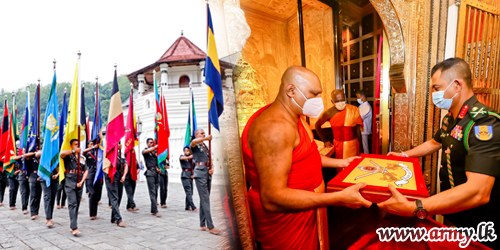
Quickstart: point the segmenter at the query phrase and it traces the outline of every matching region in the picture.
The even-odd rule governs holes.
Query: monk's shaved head
[[[284,73],[281,79],[280,91],[285,91],[287,84],[293,83],[296,86],[305,86],[315,88],[321,88],[319,79],[317,75],[313,72],[305,67],[299,66],[294,65],[289,67]]]
[[[334,102],[339,101],[345,101],[345,95],[343,90],[339,89],[336,89],[331,92],[331,98]]]

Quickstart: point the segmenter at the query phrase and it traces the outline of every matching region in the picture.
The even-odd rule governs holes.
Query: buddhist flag
[[[137,137],[136,129],[134,120],[135,120],[133,105],[133,94],[131,90],[129,101],[129,110],[127,120],[127,124],[125,138],[125,155],[127,162],[129,166],[129,170],[132,178],[135,182],[137,179],[137,163],[136,156],[134,148],[135,148],[135,144]]]
[[[191,95],[191,104],[188,110],[188,120],[185,137],[184,147],[190,146],[191,140],[194,136],[194,133],[197,129],[197,123],[195,110],[194,99],[194,94],[193,94],[190,89]]]
[[[5,155],[5,151],[7,147],[8,134],[9,126],[8,109],[7,100],[5,100],[3,120],[1,130],[0,149],[0,161],[2,162],[5,160],[1,158]]]
[[[96,173],[93,182],[94,186],[96,182],[101,180],[103,176],[103,167],[104,151],[104,147],[102,137],[102,124],[101,117],[100,100],[98,87],[96,82],[96,104],[93,124],[91,140],[93,140],[95,144],[99,146],[97,150],[97,156],[96,154],[97,159],[96,164]]]
[[[223,97],[220,66],[216,46],[213,27],[212,22],[210,10],[207,3],[208,28],[207,35],[208,37],[207,54],[205,65],[205,81],[208,87],[208,105],[209,109],[208,111],[209,121],[216,129],[220,131],[218,118],[222,113],[224,108],[223,105]]]
[[[59,133],[60,128],[58,108],[58,101],[56,91],[56,74],[54,70],[54,75],[52,84],[51,89],[49,95],[48,102],[45,114],[45,120],[43,128],[44,130],[44,137],[43,148],[41,156],[39,165],[38,174],[42,179],[46,181],[46,185],[50,187],[51,179],[51,174],[59,163],[59,152],[60,148]]]
[[[14,128],[12,124],[14,110],[12,111],[10,121],[9,128],[6,135],[7,135],[7,143],[5,147],[5,152],[3,156],[2,155],[3,161],[3,172],[9,176],[9,177],[13,177],[14,175],[14,164],[16,161],[15,162],[14,158],[17,154],[16,153],[15,139],[14,132]]]
[[[40,92],[40,85],[37,85],[37,88],[35,94],[35,98],[32,115],[30,123],[30,126],[28,138],[28,150],[25,152],[27,153],[36,151],[36,147],[38,142],[39,130],[39,122],[40,116],[39,112],[40,98],[39,100]]]
[[[104,164],[103,171],[108,173],[108,175],[113,183],[113,177],[116,171],[116,166],[118,154],[118,144],[121,139],[125,134],[124,127],[124,121],[122,108],[122,104],[119,91],[117,79],[117,72],[115,68],[114,80],[113,81],[112,90],[109,109],[107,130],[106,133],[106,157],[107,159]]]
[[[74,78],[70,94],[70,98],[68,114],[68,118],[65,129],[64,138],[61,148],[61,151],[72,150],[70,143],[72,139],[78,140],[78,112],[80,107],[78,106],[79,102],[78,103],[80,87],[78,73],[78,66],[80,59],[78,59],[76,65]],[[61,182],[65,177],[65,166],[63,158],[59,158],[59,181]]]

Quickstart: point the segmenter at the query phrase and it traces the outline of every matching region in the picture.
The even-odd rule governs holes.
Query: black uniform
[[[41,200],[42,188],[40,182],[39,180],[38,182],[38,175],[37,175],[39,163],[39,159],[35,156],[32,156],[28,159],[26,159],[28,170],[29,181],[30,189],[30,208],[31,216],[35,216],[39,214],[39,209]]]
[[[25,171],[29,168],[26,166],[26,170],[24,170],[24,164],[25,164],[22,159],[19,162],[18,160],[19,164],[20,172],[18,173],[16,177],[19,183],[19,187],[21,196],[22,206],[22,211],[27,211],[28,209],[29,202],[30,196],[30,188],[27,171]]]
[[[0,171],[0,203],[3,203],[5,191],[7,184],[7,178],[6,174],[2,171]],[[0,162],[0,166],[2,169],[3,171],[3,162]]]
[[[181,155],[179,159],[180,159],[181,166],[182,170],[181,177],[181,181],[186,195],[185,204],[185,210],[187,210],[192,209],[192,210],[196,209],[196,207],[194,203],[192,198],[193,192],[193,163],[191,159],[182,160],[181,157],[186,157],[186,155]]]
[[[136,205],[134,201],[134,196],[136,188],[136,180],[133,180],[132,177],[131,172],[134,171],[137,173],[137,170],[141,168],[140,167],[138,163],[136,161],[136,169],[131,169],[131,166],[129,166],[129,169],[126,175],[124,185],[127,196],[127,203],[126,208],[129,209],[133,209],[137,206]]]
[[[97,154],[95,148],[85,154],[86,160],[86,164],[89,172],[86,181],[86,185],[89,191],[89,217],[93,217],[97,216],[98,207],[98,203],[100,199],[102,192],[102,179],[98,181],[94,184],[95,175],[96,175]]]
[[[165,163],[164,161],[164,171],[162,171],[159,173],[159,177],[160,197],[160,205],[164,206],[165,205],[166,207],[166,202],[168,194],[168,170],[167,170],[169,166],[168,159]]]
[[[64,187],[67,195],[68,203],[68,207],[70,219],[70,227],[73,231],[78,228],[77,223],[78,216],[78,212],[81,200],[83,187],[77,187],[77,183],[81,181],[84,173],[87,169],[86,165],[80,162],[80,172],[78,169],[77,154],[70,154],[63,158],[65,167],[65,182]],[[80,174],[78,177],[78,172]]]
[[[194,171],[194,178],[196,182],[196,185],[200,199],[200,227],[204,227],[206,226],[210,229],[214,227],[211,215],[210,206],[210,200],[211,184],[212,176],[208,173],[210,168],[208,167],[209,157],[209,151],[207,146],[202,142],[191,148],[196,165]]]
[[[65,179],[63,179],[59,184],[57,189],[56,200],[57,205],[59,206],[59,205],[64,207],[65,206],[66,198],[67,200],[66,192],[64,188],[65,183]]]
[[[19,187],[19,182],[16,175],[13,176],[9,176],[8,178],[9,184],[9,207],[14,208],[16,207],[16,203],[17,195]],[[14,165],[14,172],[19,170],[19,164],[16,162]]]
[[[56,168],[50,175],[51,179],[50,181],[50,185],[48,187],[46,181],[42,179],[40,179],[40,183],[43,191],[44,206],[46,217],[46,219],[52,219],[57,190],[58,188],[58,178],[54,179],[51,177],[57,174]]]
[[[116,171],[113,177],[113,183],[111,183],[111,180],[108,174],[105,174],[106,182],[106,187],[111,207],[112,205],[111,223],[116,223],[118,224],[122,222],[122,218],[119,209],[123,193],[123,183],[121,182],[122,174],[124,170],[124,164],[126,164],[125,160],[119,155],[117,161]]]
[[[142,153],[145,160],[145,162],[147,170],[145,171],[145,175],[147,180],[148,190],[150,198],[151,204],[151,213],[155,214],[158,213],[157,204],[156,206],[157,200],[158,186],[159,186],[158,182],[159,176],[157,170],[157,156],[155,151],[145,154],[145,150],[147,150],[147,147]]]
[[[441,189],[443,191],[452,188],[452,185],[457,186],[466,182],[467,180],[466,172],[472,172],[479,173],[495,177],[495,182],[490,195],[490,201],[484,205],[457,213],[444,215],[444,216],[458,227],[471,227],[476,228],[480,222],[484,222],[493,221],[496,231],[499,231],[500,223],[500,115],[487,106],[479,102],[474,95],[464,103],[460,113],[455,121],[451,113],[447,114],[444,118],[442,128],[434,135],[434,140],[442,144],[442,158],[440,171]],[[493,242],[484,242],[482,243],[496,249],[500,249],[500,239]],[[447,162],[448,157],[450,159],[451,173],[452,178],[450,179]]]

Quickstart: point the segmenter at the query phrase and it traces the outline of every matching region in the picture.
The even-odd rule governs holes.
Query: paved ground
[[[215,181],[212,190],[211,202],[215,226],[224,232],[220,235],[215,235],[199,230],[199,212],[184,211],[184,204],[185,195],[178,174],[170,174],[170,179],[167,203],[168,209],[158,208],[163,218],[157,218],[149,214],[149,199],[146,182],[138,182],[135,198],[136,203],[141,210],[134,212],[125,211],[126,197],[125,191],[120,210],[124,221],[128,224],[124,229],[110,223],[111,210],[107,205],[107,194],[104,188],[102,203],[99,207],[98,214],[99,220],[89,221],[88,208],[88,198],[84,193],[85,201],[81,202],[78,224],[82,234],[76,237],[71,234],[69,227],[69,214],[67,209],[55,209],[53,219],[56,225],[49,229],[45,225],[45,213],[43,207],[43,199],[40,210],[40,219],[32,221],[29,215],[23,215],[21,209],[20,196],[17,200],[17,210],[8,210],[8,187],[5,194],[4,206],[0,208],[0,247],[11,249],[191,249],[220,249],[227,240],[227,227],[224,222],[221,201],[217,190],[222,187]],[[194,200],[195,204],[199,207],[199,198],[195,187]]]

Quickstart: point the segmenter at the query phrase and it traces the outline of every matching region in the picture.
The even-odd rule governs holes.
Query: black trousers
[[[63,180],[58,186],[57,193],[56,197],[57,205],[65,206],[66,201],[67,197],[66,192],[64,187],[65,183],[65,180]]]
[[[57,190],[58,188],[58,180],[51,179],[50,184],[48,187],[46,181],[42,180],[40,181],[43,191],[44,208],[45,210],[46,219],[52,219]]]
[[[158,209],[156,204],[157,202],[158,182],[158,175],[154,176],[146,176],[148,188],[149,195],[151,203],[151,210],[150,212],[155,214],[158,213]]]
[[[14,178],[16,177],[10,177],[8,178],[9,182],[9,206],[12,207],[16,207],[16,203],[17,195],[19,187],[19,183],[17,179]]]
[[[185,204],[185,208],[186,210],[193,209],[193,210],[197,208],[196,207],[193,201],[193,199],[192,197],[194,189],[193,188],[193,179],[189,178],[181,178],[181,181],[186,195]]]
[[[164,172],[166,173],[159,174],[159,178],[160,196],[160,205],[166,205],[166,202],[168,194],[168,172]]]
[[[5,191],[7,184],[7,179],[5,178],[0,178],[0,203],[3,203]]]
[[[115,175],[114,179],[112,184],[111,180],[107,174],[105,174],[106,187],[112,208],[111,221],[111,223],[115,223],[115,221],[118,225],[121,221],[122,223],[122,219],[119,209],[123,192],[123,185],[120,181],[119,175]]]
[[[89,203],[89,216],[92,217],[97,216],[98,208],[98,203],[100,199],[102,192],[103,185],[102,183],[102,179],[98,181],[91,187],[92,191],[90,192]],[[89,190],[91,186],[88,183],[87,185],[89,188]]]
[[[28,179],[24,178],[23,180],[18,180],[21,197],[22,205],[22,210],[24,211],[28,210],[29,203],[30,197],[30,185]]]
[[[125,179],[124,186],[127,196],[127,203],[126,208],[129,209],[131,208],[132,209],[136,207],[136,205],[134,201],[134,197],[136,186],[136,181],[135,181],[131,179]]]
[[[30,186],[30,208],[31,216],[38,215],[39,213],[40,204],[41,200],[42,188],[40,182],[41,181],[31,181],[29,182]]]
[[[79,187],[74,187],[66,186],[66,184],[64,188],[65,190],[67,195],[68,203],[68,207],[70,219],[70,229],[74,230],[78,228],[77,224],[78,216],[78,212],[81,200],[83,189],[83,187],[77,188]]]
[[[205,224],[210,230],[210,228],[214,228],[214,226],[211,215],[210,206],[211,179],[212,178],[199,178],[195,177],[196,183],[197,188],[200,199],[200,227],[205,227]]]

